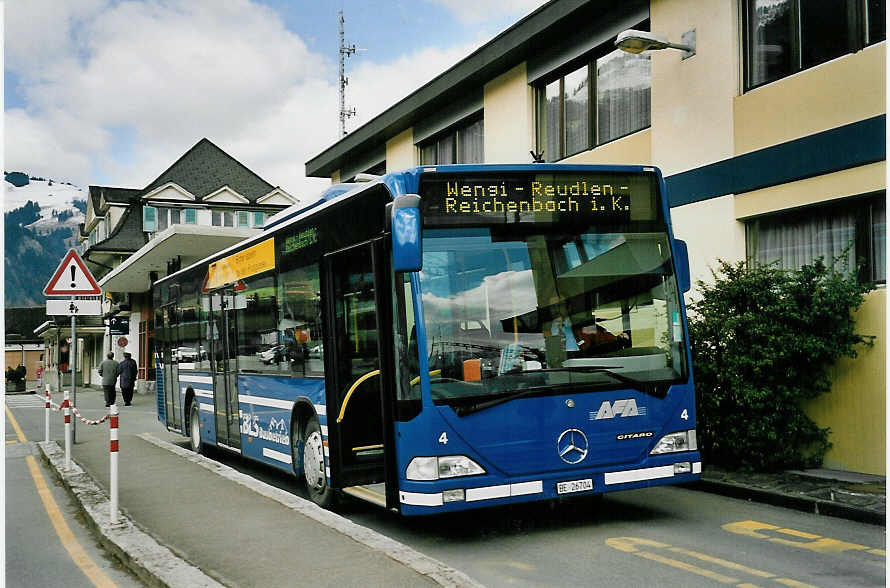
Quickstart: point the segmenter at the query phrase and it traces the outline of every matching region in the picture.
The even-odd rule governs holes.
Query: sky
[[[335,142],[339,137],[338,99],[338,11],[344,10],[346,43],[361,49],[347,60],[347,107],[355,107],[357,115],[347,121],[347,132],[356,129],[543,4],[541,0],[71,0],[9,0],[4,3],[4,168],[77,184],[143,188],[204,136],[271,183],[308,203],[329,181],[305,176],[305,162]]]

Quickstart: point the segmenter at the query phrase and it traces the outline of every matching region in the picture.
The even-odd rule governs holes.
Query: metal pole
[[[45,397],[45,442],[49,443],[50,439],[50,426],[51,400],[50,396],[49,387],[45,385],[45,391],[44,389]]]
[[[71,369],[72,383],[72,402],[74,407],[77,407],[76,390],[76,377],[77,359],[76,350],[77,346],[76,329],[75,296],[71,296],[71,344],[69,348],[70,358],[69,364]],[[76,422],[72,426],[72,443],[76,442]]]
[[[71,469],[71,447],[72,439],[69,396],[69,392],[65,390],[63,404],[64,410],[65,444],[65,470],[67,471]]]
[[[112,523],[118,523],[118,465],[119,447],[118,432],[118,407],[116,403],[110,406],[110,509],[110,518]]]

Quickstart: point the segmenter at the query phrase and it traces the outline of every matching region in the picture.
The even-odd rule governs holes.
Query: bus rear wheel
[[[201,441],[200,432],[199,409],[197,401],[193,401],[191,405],[189,421],[190,433],[190,446],[193,451],[198,454],[202,454],[203,450],[203,445]]]
[[[325,508],[333,506],[335,494],[328,484],[325,467],[323,439],[318,421],[313,417],[306,424],[303,435],[302,459],[303,473],[310,499],[317,504]]]

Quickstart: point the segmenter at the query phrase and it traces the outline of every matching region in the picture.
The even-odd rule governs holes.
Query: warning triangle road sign
[[[82,259],[72,248],[63,259],[50,280],[44,288],[44,294],[48,296],[71,295],[96,295],[101,294],[101,290],[95,279]]]

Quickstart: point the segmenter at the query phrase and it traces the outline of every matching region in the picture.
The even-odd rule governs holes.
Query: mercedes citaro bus
[[[695,404],[683,293],[690,288],[687,247],[673,236],[663,177],[654,167],[531,164],[426,166],[329,188],[316,203],[283,211],[267,220],[261,233],[153,284],[158,416],[168,429],[187,435],[195,452],[211,445],[295,474],[305,483],[310,499],[326,507],[342,492],[411,516],[692,481],[700,476],[701,460],[696,441]]]

